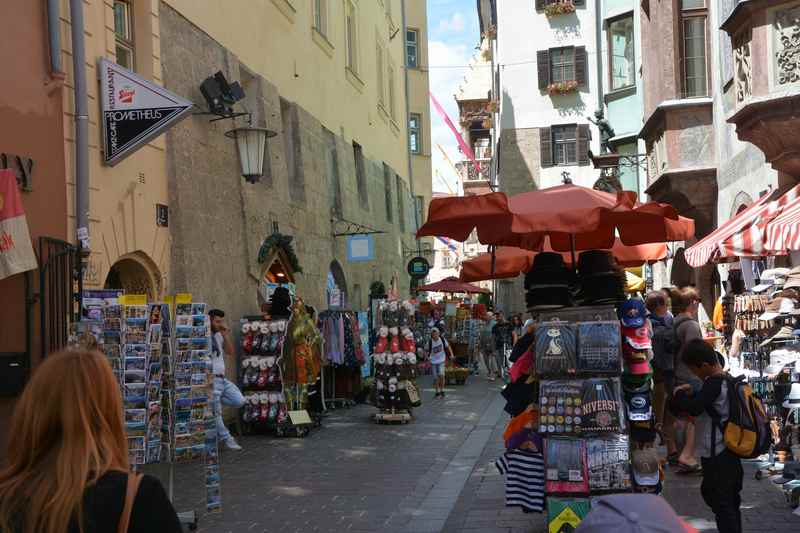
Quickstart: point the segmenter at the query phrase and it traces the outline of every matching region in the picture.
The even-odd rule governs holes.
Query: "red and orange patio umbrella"
[[[417,291],[438,292],[457,294],[463,293],[468,294],[487,294],[492,292],[488,290],[460,280],[456,277],[449,277],[433,283],[416,287]]]
[[[493,257],[491,252],[485,253],[462,263],[460,279],[466,282],[513,278],[525,273],[530,269],[537,252],[514,247],[499,246],[494,253],[494,270],[492,266]],[[621,267],[630,267],[639,266],[646,262],[651,262],[661,260],[667,257],[667,247],[665,243],[655,243],[632,246],[626,246],[618,238],[610,250]],[[570,264],[571,258],[569,253],[561,252],[564,258],[565,263]],[[548,245],[543,251],[552,251]]]

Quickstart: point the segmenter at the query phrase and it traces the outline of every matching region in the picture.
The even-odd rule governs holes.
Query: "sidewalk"
[[[322,532],[455,533],[459,532],[510,533],[543,533],[547,531],[544,516],[504,507],[504,480],[492,463],[503,453],[502,433],[508,420],[498,384],[472,377],[466,387],[450,387],[446,400],[434,400],[430,377],[420,378],[424,405],[415,411],[415,421],[406,425],[376,425],[369,420],[375,409],[364,405],[332,411],[320,428],[304,439],[280,439],[264,436],[244,437],[242,453],[224,451],[221,460],[223,513],[205,516],[204,485],[201,464],[180,465],[176,468],[175,505],[179,511],[198,509],[200,518],[199,531],[207,533],[278,532]],[[742,510],[746,533],[785,533],[800,531],[800,517],[793,516],[779,489],[768,480],[754,480],[755,465],[747,464],[745,470]],[[716,531],[712,516],[699,495],[700,478],[668,475],[664,496],[682,516],[700,531]]]

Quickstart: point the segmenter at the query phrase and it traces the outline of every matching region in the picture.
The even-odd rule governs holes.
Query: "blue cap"
[[[647,314],[647,311],[644,302],[638,299],[628,299],[619,307],[618,314],[619,318],[625,327],[638,328],[644,326]]]

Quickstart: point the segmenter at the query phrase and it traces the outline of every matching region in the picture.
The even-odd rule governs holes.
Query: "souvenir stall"
[[[416,310],[412,302],[383,301],[377,306],[378,312],[374,318],[377,341],[373,350],[374,373],[375,383],[373,391],[373,403],[379,410],[372,419],[379,423],[408,423],[411,419],[411,408],[421,405],[420,395],[415,382],[417,367],[417,343],[412,328],[416,319]]]
[[[361,368],[367,358],[361,340],[361,335],[357,313],[350,310],[330,309],[319,313],[317,325],[323,341],[322,358],[323,388],[323,402],[326,408],[332,408],[336,406],[349,407],[355,405],[355,397],[360,393],[362,376]]]
[[[525,278],[526,304],[538,322],[533,346],[514,361],[510,371],[511,381],[502,391],[511,420],[505,432],[506,451],[496,464],[506,476],[506,504],[532,512],[547,512],[549,531],[575,530],[589,511],[593,495],[621,492],[661,493],[663,476],[655,446],[656,433],[651,399],[652,377],[650,340],[644,327],[645,310],[641,300],[625,300],[626,277],[611,252],[616,237],[628,246],[650,243],[656,234],[661,242],[689,240],[694,234],[693,221],[678,216],[673,206],[655,203],[640,204],[634,192],[612,194],[576,186],[566,179],[564,185],[508,197],[502,193],[433,200],[429,218],[417,236],[442,235],[459,240],[476,230],[483,244],[520,247],[539,252]],[[469,224],[451,214],[471,212]],[[568,252],[570,268],[562,253],[541,252],[548,246],[558,252]]]

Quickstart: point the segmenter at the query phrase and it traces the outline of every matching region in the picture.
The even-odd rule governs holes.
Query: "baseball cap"
[[[659,459],[655,448],[643,448],[645,449],[634,450],[633,455],[632,462],[634,477],[636,484],[642,486],[657,486],[660,480]]]
[[[639,328],[644,326],[647,312],[644,302],[638,299],[633,298],[625,301],[620,307],[618,313],[619,318],[625,327],[634,328]]]
[[[637,350],[644,350],[652,348],[652,344],[647,326],[642,326],[640,327],[623,327],[622,330],[626,343]]]
[[[634,393],[626,397],[628,408],[628,416],[630,421],[649,421],[652,417],[652,411],[651,396],[649,390],[645,393]]]
[[[680,532],[693,533],[698,533],[696,529],[683,522],[664,498],[651,494],[616,494],[597,498],[593,500],[592,509],[577,528],[574,533],[606,533],[610,531],[617,533],[676,533]]]
[[[652,369],[648,360],[648,356],[647,352],[639,351],[631,351],[625,350],[624,356],[625,364],[625,374],[629,374],[635,376],[640,376],[652,373]]]

